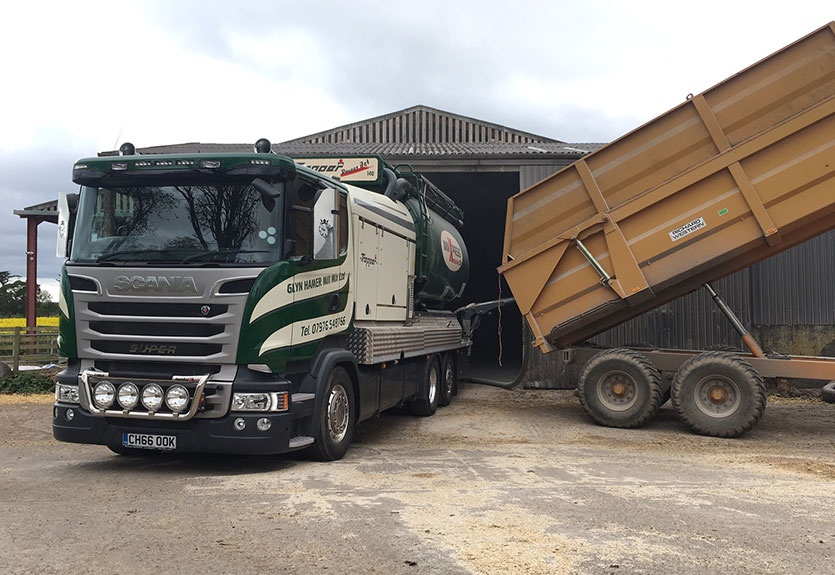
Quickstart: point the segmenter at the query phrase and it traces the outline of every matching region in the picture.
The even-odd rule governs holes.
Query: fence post
[[[17,372],[19,368],[20,362],[20,335],[21,327],[14,327],[13,346],[13,352],[12,367],[13,371]]]

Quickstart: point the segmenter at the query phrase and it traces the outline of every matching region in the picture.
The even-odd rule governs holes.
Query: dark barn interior
[[[500,276],[495,269],[501,264],[506,203],[509,197],[519,191],[518,173],[507,172],[503,173],[425,173],[424,175],[454,200],[464,212],[465,224],[461,232],[468,250],[470,262],[470,278],[460,304],[492,301],[511,295],[506,284],[499,285]],[[514,305],[503,306],[500,317],[498,309],[483,318],[481,325],[475,335],[471,358],[471,375],[480,378],[495,378],[500,367],[499,380],[512,380],[521,365],[521,315]]]

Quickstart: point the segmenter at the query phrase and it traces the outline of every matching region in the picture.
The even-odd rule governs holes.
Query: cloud
[[[26,270],[27,228],[26,220],[15,215],[13,211],[55,199],[60,191],[73,191],[76,186],[71,181],[71,167],[76,158],[71,152],[50,149],[49,140],[45,140],[47,151],[33,148],[20,150],[0,155],[0,178],[3,204],[5,209],[0,210],[0,269],[25,278]],[[54,277],[58,274],[61,261],[55,257],[56,225],[45,222],[38,226],[38,274],[43,277]]]
[[[701,91],[825,22],[825,2],[809,2],[806,10],[770,12],[767,0],[754,12],[748,6],[709,2],[687,15],[687,26],[682,26],[681,14],[660,1],[576,3],[570,6],[526,0],[516,0],[511,10],[505,1],[456,2],[425,0],[421,3],[360,0],[347,4],[331,2],[234,4],[220,0],[206,0],[196,12],[189,3],[154,2],[148,16],[184,52],[201,54],[226,66],[274,80],[281,88],[274,101],[275,117],[293,116],[300,93],[315,111],[293,137],[422,104],[565,140],[610,140],[682,102],[688,93]],[[578,109],[582,116],[598,114],[599,121],[571,125]],[[240,84],[240,91],[256,86]]]

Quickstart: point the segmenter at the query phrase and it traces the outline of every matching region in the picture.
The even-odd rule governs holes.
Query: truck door
[[[347,305],[350,286],[349,271],[344,262],[348,244],[347,219],[347,203],[345,197],[335,188],[319,189],[307,205],[294,205],[293,212],[296,255],[301,257],[299,271],[294,280],[294,328],[292,334],[292,345],[305,344],[345,330],[350,323],[352,309]]]

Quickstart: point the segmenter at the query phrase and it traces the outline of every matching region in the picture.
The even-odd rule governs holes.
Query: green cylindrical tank
[[[418,198],[411,197],[403,201],[415,220],[417,230],[415,278],[415,307],[437,308],[460,297],[467,283],[469,274],[469,260],[466,246],[456,225],[433,210]]]

